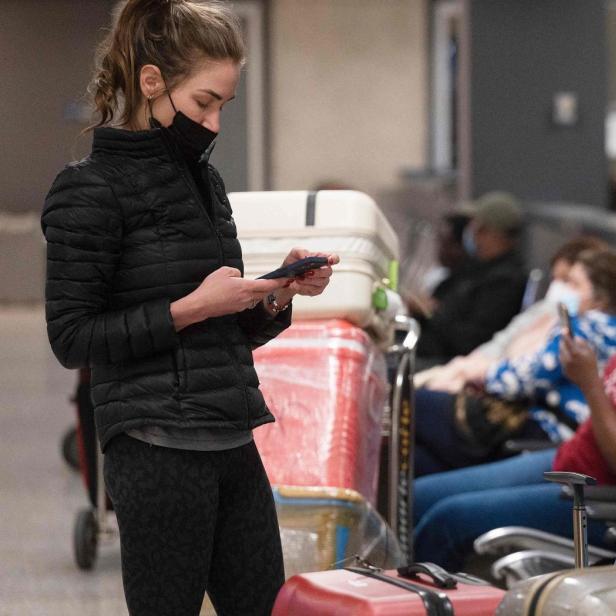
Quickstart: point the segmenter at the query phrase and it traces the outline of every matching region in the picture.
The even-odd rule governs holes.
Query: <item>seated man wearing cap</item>
[[[505,327],[520,308],[527,279],[527,274],[517,249],[523,221],[522,211],[514,198],[506,193],[494,192],[485,195],[476,201],[466,205],[463,211],[471,216],[472,220],[465,230],[465,248],[471,257],[457,276],[456,280],[440,298],[431,316],[420,320],[422,331],[418,347],[421,368],[443,363],[458,355],[465,355],[482,343],[490,339],[494,333]]]

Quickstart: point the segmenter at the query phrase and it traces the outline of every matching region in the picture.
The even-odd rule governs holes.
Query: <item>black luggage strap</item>
[[[418,579],[418,574],[421,573],[430,577],[435,585],[440,588],[453,589],[457,588],[457,579],[441,567],[433,563],[425,562],[415,562],[408,565],[404,566],[397,569],[398,574],[404,578]]]
[[[317,191],[310,191],[307,196],[306,207],[306,218],[305,222],[306,226],[314,226],[316,217],[316,205]]]
[[[424,605],[427,616],[454,616],[454,608],[448,596],[444,593],[432,590],[410,582],[385,575],[376,568],[352,567],[347,567],[345,570],[378,580],[398,587],[418,595],[421,599]]]

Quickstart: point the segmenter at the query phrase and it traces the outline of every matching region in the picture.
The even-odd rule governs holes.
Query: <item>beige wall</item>
[[[372,194],[396,184],[401,167],[421,167],[425,164],[428,116],[427,109],[427,0],[271,0],[271,78],[272,189],[307,188],[324,179],[335,178]]]

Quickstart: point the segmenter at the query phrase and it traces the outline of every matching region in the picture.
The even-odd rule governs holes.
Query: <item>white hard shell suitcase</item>
[[[605,566],[565,571],[539,576],[521,582],[508,592],[496,612],[496,616],[612,616],[616,613],[616,566]]]
[[[373,295],[377,287],[386,287],[382,280],[390,278],[392,263],[399,259],[398,238],[385,216],[371,197],[358,191],[275,191],[230,193],[229,198],[242,247],[246,278],[255,278],[279,267],[290,250],[295,247],[302,247],[315,252],[338,253],[341,260],[328,287],[320,297],[300,297],[294,298],[294,319],[344,319],[373,333],[377,339],[386,340],[390,338],[393,314],[381,304],[379,308],[374,307]]]

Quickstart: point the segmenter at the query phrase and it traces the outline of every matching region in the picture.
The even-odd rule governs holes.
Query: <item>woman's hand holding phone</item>
[[[234,268],[223,266],[207,276],[195,291],[171,304],[171,312],[177,332],[189,325],[206,319],[240,312],[254,307],[267,296],[278,289],[282,289],[289,281],[285,278],[266,280],[255,280],[242,278],[240,271]]]
[[[560,359],[563,370],[567,377],[574,383],[580,387],[584,393],[590,388],[597,386],[602,387],[601,380],[598,371],[596,354],[592,347],[585,339],[578,337],[573,338],[567,335],[561,336],[560,349]]]
[[[340,260],[338,255],[334,253],[311,252],[302,248],[294,248],[289,253],[282,263],[283,268],[295,262],[308,257],[323,257],[327,258],[327,264],[317,269],[311,270],[305,274],[296,278],[290,280],[286,283],[285,287],[276,293],[277,301],[280,304],[284,304],[291,300],[294,295],[316,296],[322,293],[327,286],[333,272],[332,266],[337,264]]]

